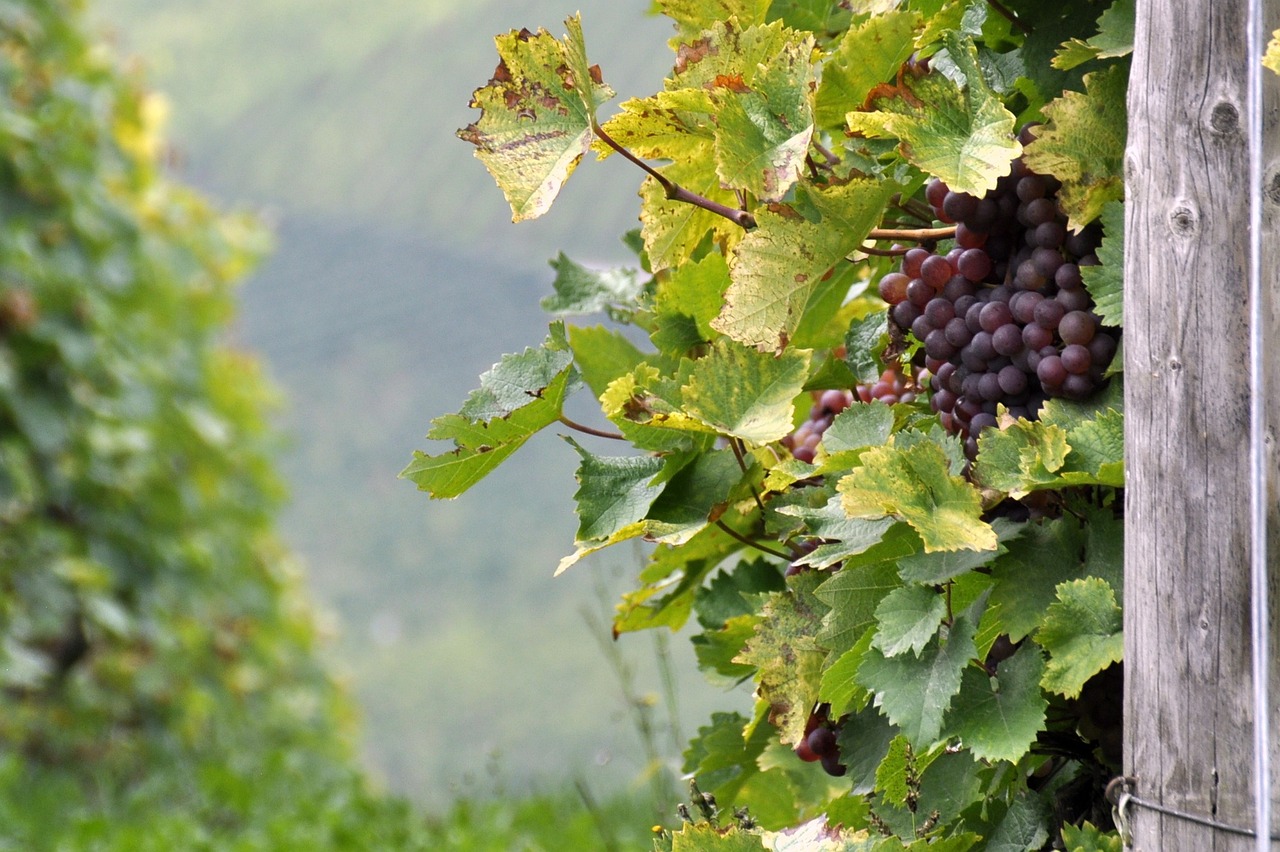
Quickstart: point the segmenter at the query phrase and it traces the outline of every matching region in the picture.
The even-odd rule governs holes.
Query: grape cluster
[[[840,777],[846,774],[847,768],[840,760],[840,751],[838,743],[839,722],[832,722],[828,717],[828,705],[822,704],[815,708],[806,721],[805,735],[794,748],[798,757],[807,762],[820,761],[824,770],[831,776]]]
[[[981,198],[952,190],[935,178],[926,186],[926,198],[939,221],[956,225],[954,247],[942,254],[920,246],[904,252],[900,267],[879,280],[879,291],[899,332],[921,342],[930,379],[930,404],[948,430],[964,436],[970,458],[977,454],[976,438],[982,428],[995,424],[998,404],[1004,404],[1012,416],[1034,420],[1046,397],[1085,398],[1101,385],[1106,369],[1117,351],[1119,330],[1104,327],[1082,282],[1080,268],[1098,264],[1099,229],[1093,226],[1072,234],[1055,199],[1060,184],[1055,178],[1034,173],[1019,159],[994,190]]]
[[[876,382],[868,384],[859,384],[853,390],[833,389],[814,392],[812,396],[814,401],[806,420],[794,432],[782,439],[782,444],[790,450],[795,458],[810,463],[814,460],[817,448],[824,434],[836,415],[847,408],[856,400],[867,403],[877,400],[888,404],[913,402],[917,397],[914,388],[896,367],[891,367],[883,372]]]

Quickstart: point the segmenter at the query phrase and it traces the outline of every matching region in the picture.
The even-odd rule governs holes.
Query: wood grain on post
[[[1129,101],[1125,280],[1126,494],[1125,598],[1126,638],[1125,765],[1140,798],[1243,828],[1253,828],[1253,698],[1251,669],[1250,570],[1248,203],[1247,72],[1255,57],[1247,56],[1245,0],[1139,0]],[[1129,813],[1135,848],[1148,852],[1253,850],[1254,840],[1135,806]],[[1280,258],[1275,249],[1280,170],[1276,160],[1278,77],[1266,71],[1264,287],[1274,293],[1280,274]],[[1272,301],[1268,311],[1270,444],[1280,419],[1280,325]],[[1272,571],[1272,736],[1279,735],[1280,678],[1276,675],[1279,592]],[[1275,489],[1280,474],[1273,454],[1269,528],[1272,566],[1280,554]],[[1270,33],[1280,3],[1265,0]]]

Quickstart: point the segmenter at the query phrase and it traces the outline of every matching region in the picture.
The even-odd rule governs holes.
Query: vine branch
[[[667,198],[671,200],[687,203],[721,216],[747,230],[752,230],[757,224],[751,213],[725,205],[688,190],[682,187],[669,179],[614,140],[593,119],[592,128],[597,137],[609,147],[640,168],[661,185]]]
[[[873,229],[868,233],[868,238],[874,240],[887,240],[925,242],[941,239],[947,239],[955,236],[956,227],[952,225],[938,228],[905,229]]]
[[[586,425],[575,422],[563,414],[557,418],[559,422],[567,427],[588,435],[615,440],[626,440],[625,436],[618,433],[609,432],[595,429]]]
[[[1006,7],[998,0],[987,0],[989,6],[1012,23],[1017,29],[1025,35],[1030,35],[1032,31],[1031,27],[1019,19],[1016,14]]]
[[[715,523],[717,527],[736,540],[745,545],[756,549],[768,554],[778,557],[790,562],[792,557],[787,554],[750,539],[734,530],[722,520],[716,520]]]

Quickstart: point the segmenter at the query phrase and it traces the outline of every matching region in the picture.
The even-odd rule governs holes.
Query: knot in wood
[[[1209,123],[1213,132],[1220,135],[1235,135],[1239,133],[1240,127],[1240,117],[1238,108],[1232,102],[1224,100],[1219,102],[1212,108]]]
[[[1267,181],[1264,190],[1267,199],[1271,204],[1280,206],[1280,172],[1273,168]]]
[[[1199,229],[1199,219],[1197,211],[1189,204],[1185,202],[1180,202],[1169,212],[1169,227],[1176,236],[1187,238],[1195,235]]]

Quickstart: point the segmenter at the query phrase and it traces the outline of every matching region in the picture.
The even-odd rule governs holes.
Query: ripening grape
[[[991,192],[981,198],[954,191],[935,178],[926,185],[925,197],[939,221],[956,224],[955,245],[944,253],[921,246],[905,251],[900,269],[881,280],[881,295],[894,306],[890,316],[900,330],[921,342],[923,361],[934,375],[930,383],[930,404],[945,428],[962,436],[970,455],[976,452],[978,431],[995,424],[999,404],[1015,416],[1036,418],[1045,397],[1087,398],[1100,384],[1118,348],[1118,330],[1102,327],[1079,269],[1099,263],[1095,253],[1103,237],[1097,224],[1071,233],[1058,203],[1059,181],[1033,172],[1019,159]],[[1026,144],[1034,135],[1029,126],[1018,135]]]

